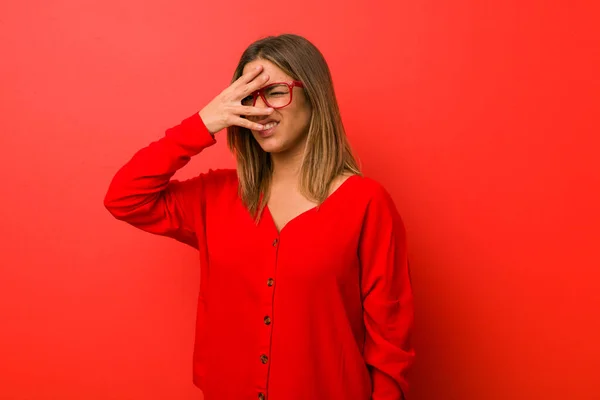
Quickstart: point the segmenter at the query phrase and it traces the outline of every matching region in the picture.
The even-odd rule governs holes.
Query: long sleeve
[[[163,137],[137,152],[114,176],[104,199],[105,206],[114,217],[148,232],[171,237],[197,248],[199,243],[194,230],[195,223],[201,216],[203,201],[203,186],[204,174],[185,181],[171,180],[175,172],[187,164],[190,158],[215,143],[214,137],[209,133],[198,114],[194,114],[176,126],[167,130]]]
[[[360,240],[359,255],[361,266],[361,286],[366,334],[364,352],[363,356],[371,374],[373,388],[371,400],[400,400],[406,398],[408,387],[406,373],[415,357],[410,338],[413,324],[413,299],[407,257],[406,233],[402,220],[390,196],[383,188],[379,187],[368,205]]]

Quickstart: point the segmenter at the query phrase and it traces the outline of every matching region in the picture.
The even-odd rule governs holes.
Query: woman
[[[163,138],[140,150],[114,177],[104,201],[107,208],[117,218],[151,233],[168,236],[199,249],[201,277],[193,374],[195,384],[202,389],[206,400],[399,400],[407,390],[406,371],[414,355],[409,339],[413,319],[412,296],[408,268],[404,225],[388,193],[377,182],[361,176],[346,139],[327,64],[317,48],[301,36],[283,35],[254,42],[243,54],[234,75],[233,83],[200,111],[167,131]],[[193,157],[216,142],[215,134],[226,127],[229,146],[237,158],[237,170],[210,170],[190,180],[178,181],[170,178]]]

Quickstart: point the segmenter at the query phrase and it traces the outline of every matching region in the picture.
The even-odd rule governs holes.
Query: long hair
[[[292,34],[283,35],[266,37],[251,44],[243,53],[233,76],[232,83],[240,77],[246,64],[257,59],[262,59],[270,61],[295,80],[301,81],[304,86],[304,92],[312,110],[308,134],[301,167],[299,184],[301,193],[319,205],[328,197],[331,185],[335,178],[343,173],[361,174],[359,167],[353,155],[344,130],[329,68],[322,54],[313,44],[303,37]],[[258,220],[269,198],[273,164],[269,153],[263,150],[248,129],[231,125],[227,130],[228,146],[236,157],[239,182],[239,195],[250,213]]]

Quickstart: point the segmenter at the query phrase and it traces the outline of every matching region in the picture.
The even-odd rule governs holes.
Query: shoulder
[[[378,181],[372,178],[358,175],[351,179],[355,179],[353,196],[354,196],[363,214],[364,220],[387,221],[392,221],[398,223],[403,227],[403,221],[395,202],[392,196],[386,187]]]
[[[360,199],[370,204],[388,203],[388,205],[394,205],[394,202],[388,190],[378,181],[369,177],[358,175],[354,175],[348,179],[353,179],[356,181],[355,190],[356,194],[358,194]]]
[[[236,169],[209,169],[208,171],[202,174],[205,180],[218,183],[225,184],[236,182],[237,184],[237,173]]]
[[[237,191],[237,174],[235,169],[210,169],[207,171],[185,180],[173,179],[168,183],[173,190],[177,190],[186,193],[203,196],[212,196],[217,195],[221,192]]]
[[[237,173],[235,169],[210,169],[189,179],[181,181],[179,180],[171,180],[170,185],[172,190],[179,192],[191,201],[209,202],[215,201],[222,202],[229,198],[234,198],[237,194],[238,183],[237,182]]]
[[[237,193],[238,181],[237,171],[234,169],[209,169],[208,171],[200,175],[202,182],[204,191],[209,195],[217,195],[220,193],[229,192],[233,192]]]

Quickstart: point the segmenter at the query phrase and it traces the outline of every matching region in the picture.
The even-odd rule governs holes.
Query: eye
[[[289,94],[289,88],[285,85],[273,85],[275,86],[268,87],[265,91],[267,96],[283,96]]]

